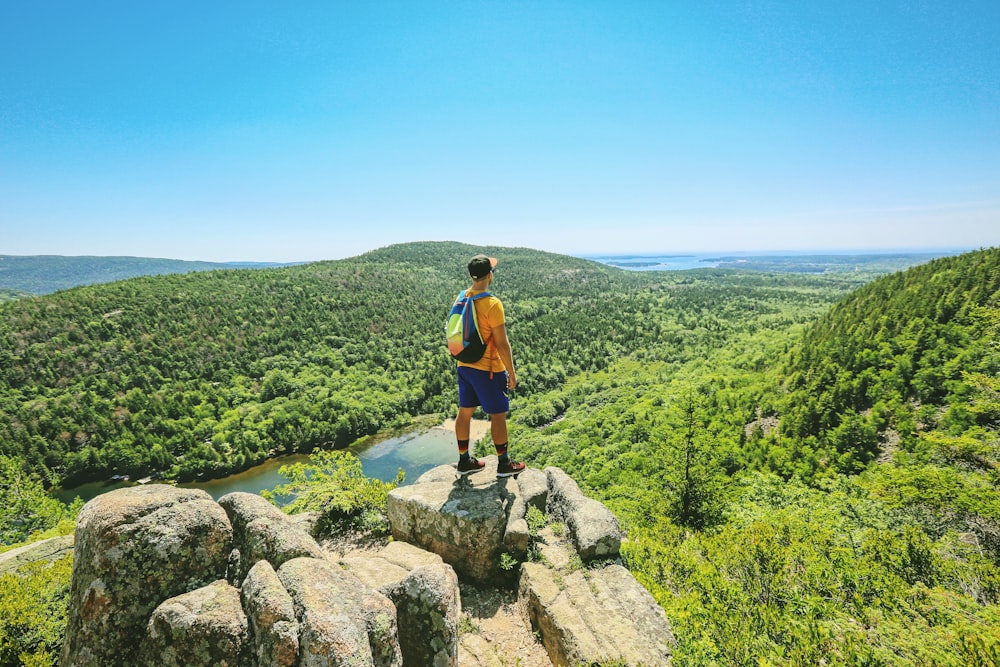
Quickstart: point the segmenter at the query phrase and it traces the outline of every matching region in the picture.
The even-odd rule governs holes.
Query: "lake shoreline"
[[[272,457],[246,469],[216,478],[179,482],[174,479],[155,479],[144,478],[140,481],[124,479],[115,479],[85,483],[68,489],[56,488],[50,490],[50,494],[67,504],[71,503],[77,492],[82,492],[85,501],[93,497],[114,489],[134,486],[150,482],[174,485],[183,488],[211,488],[223,484],[232,483],[244,478],[252,478],[262,470],[273,469],[277,470],[282,465],[309,460],[309,454],[287,454],[277,457]],[[381,444],[409,435],[414,437],[431,432],[454,434],[455,422],[454,417],[440,421],[437,415],[421,415],[414,418],[405,426],[382,430],[376,434],[360,438],[346,447],[336,449],[349,451],[356,455],[363,455],[366,451],[377,447]],[[490,421],[474,419],[471,424],[470,435],[471,444],[475,444],[489,432]]]

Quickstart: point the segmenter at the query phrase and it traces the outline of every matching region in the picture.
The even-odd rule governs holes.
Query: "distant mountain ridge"
[[[269,268],[287,266],[292,264],[256,262],[227,262],[223,263],[123,256],[0,255],[0,290],[11,290],[40,295],[80,286],[104,283],[136,277],[205,271],[256,268]]]

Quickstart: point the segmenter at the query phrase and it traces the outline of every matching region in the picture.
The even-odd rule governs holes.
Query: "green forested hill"
[[[77,289],[0,306],[0,452],[52,481],[77,481],[125,472],[187,477],[244,468],[274,453],[338,445],[420,413],[454,411],[453,364],[444,352],[442,326],[450,301],[466,283],[465,261],[482,250],[501,258],[494,291],[504,299],[521,382],[513,399],[511,452],[535,466],[558,465],[616,511],[628,533],[624,561],[665,607],[678,637],[677,665],[1000,665],[1000,476],[998,351],[1000,251],[992,249],[939,260],[869,282],[871,276],[770,274],[720,270],[638,273],[526,249],[472,247],[453,243],[416,243],[384,248],[355,258],[288,268],[152,277]]]
[[[0,309],[0,452],[17,456],[52,482],[72,483],[119,474],[161,473],[174,478],[224,474],[253,465],[276,453],[341,445],[417,414],[448,409],[454,403],[453,368],[442,347],[442,321],[452,298],[466,283],[465,261],[478,249],[457,244],[425,243],[389,247],[347,260],[278,269],[229,271],[148,277],[71,290],[11,304]],[[698,275],[630,273],[591,262],[524,249],[493,249],[502,259],[496,289],[507,301],[526,393],[552,388],[581,371],[595,371],[622,357],[659,359],[676,365],[714,350],[741,331],[782,325],[821,310],[852,284],[845,281],[717,272]]]
[[[0,289],[0,303],[11,301],[31,296],[31,293],[18,290],[8,289]]]
[[[656,362],[619,361],[604,371],[574,377],[555,390],[519,402],[511,436],[537,465],[561,465],[618,512],[630,530],[625,560],[666,609],[682,640],[679,653],[685,664],[752,665],[1000,665],[1000,363],[1000,250],[992,249],[940,260],[877,280],[845,297],[816,321],[799,328],[750,331],[707,356],[675,369]]]
[[[995,376],[1000,369],[995,328],[991,328],[1000,289],[1000,248],[941,259],[882,279],[853,293],[813,325],[787,366],[787,384],[791,397],[781,432],[801,450],[804,446],[829,450],[831,456],[852,456],[848,469],[856,470],[880,454],[877,434],[888,428],[899,440],[898,445],[908,450],[916,446],[920,433],[938,426],[949,432],[962,432],[973,426],[995,424],[998,416],[978,407],[962,407],[973,397],[975,376]]]
[[[119,256],[100,257],[83,256],[36,255],[30,256],[0,255],[0,292],[7,290],[30,294],[46,294],[78,286],[105,283],[140,276],[157,275],[238,268],[262,268],[276,264],[236,263],[222,263]]]

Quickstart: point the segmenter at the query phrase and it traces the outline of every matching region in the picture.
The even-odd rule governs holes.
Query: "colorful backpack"
[[[478,322],[474,302],[480,298],[492,296],[488,291],[467,297],[464,289],[459,295],[451,309],[445,324],[448,350],[453,358],[464,363],[472,363],[479,360],[485,352],[488,341],[483,340],[478,327]]]

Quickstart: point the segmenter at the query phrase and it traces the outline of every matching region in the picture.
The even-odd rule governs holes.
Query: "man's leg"
[[[506,412],[490,414],[491,428],[491,434],[494,444],[501,443],[505,445],[508,441],[507,416]]]
[[[457,468],[460,475],[465,475],[482,469],[486,463],[470,458],[469,452],[471,427],[471,418],[476,408],[460,408],[455,423],[455,431],[459,454],[459,462]]]
[[[498,477],[505,477],[515,475],[524,470],[525,464],[518,462],[511,461],[508,452],[508,434],[506,413],[495,413],[490,415],[491,419],[491,431],[498,460],[498,468],[497,473]]]
[[[464,440],[468,442],[470,438],[471,428],[471,420],[476,408],[460,408],[455,422],[455,428],[456,438],[460,441]]]

